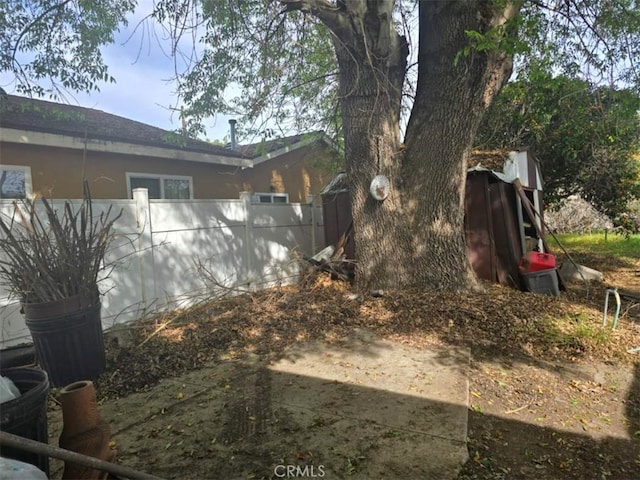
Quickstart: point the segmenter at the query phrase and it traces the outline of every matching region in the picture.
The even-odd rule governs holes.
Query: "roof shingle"
[[[11,95],[6,95],[0,105],[0,127],[34,131],[110,141],[117,141],[184,151],[189,151],[235,158],[249,158],[246,154],[202,141],[181,136],[177,133],[104,112],[100,110]]]

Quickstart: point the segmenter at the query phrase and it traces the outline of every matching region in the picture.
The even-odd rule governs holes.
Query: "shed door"
[[[489,187],[490,191],[496,253],[497,275],[499,283],[506,286],[521,288],[521,281],[518,266],[520,259],[523,255],[516,208],[516,196],[514,186],[503,182],[495,182]]]
[[[491,214],[488,178],[486,173],[468,175],[466,186],[465,207],[465,227],[467,254],[473,269],[478,278],[494,282],[497,280],[496,272],[495,251],[493,238],[493,228]]]

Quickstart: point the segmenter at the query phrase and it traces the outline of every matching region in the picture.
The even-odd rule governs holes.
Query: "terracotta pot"
[[[63,429],[59,439],[59,447],[106,461],[112,461],[115,456],[115,451],[111,450],[109,446],[111,434],[109,425],[101,418],[98,410],[94,385],[92,381],[79,381],[71,384],[60,390],[60,399],[63,415]],[[65,461],[65,466],[62,479],[107,479],[107,473]]]

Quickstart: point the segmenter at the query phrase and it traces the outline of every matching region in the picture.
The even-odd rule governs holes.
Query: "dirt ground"
[[[139,427],[113,433],[120,463],[168,478],[275,478],[273,464],[284,463],[306,466],[307,478],[420,478],[420,450],[409,433],[402,471],[368,472],[367,461],[384,453],[385,441],[399,434],[391,430],[344,433],[336,438],[331,418],[299,418],[293,421],[286,411],[271,410],[266,418],[261,403],[249,404],[240,392],[255,389],[258,399],[268,396],[263,366],[278,359],[286,348],[304,341],[339,342],[358,328],[370,330],[383,338],[418,347],[450,345],[469,348],[472,358],[468,373],[470,396],[468,443],[469,457],[458,479],[636,479],[640,470],[640,353],[630,353],[640,345],[640,305],[624,301],[619,328],[602,327],[602,309],[606,284],[640,292],[640,265],[594,257],[577,260],[606,272],[605,284],[573,285],[559,297],[532,295],[489,284],[481,293],[467,294],[415,291],[387,292],[380,298],[364,295],[354,299],[349,286],[320,276],[301,284],[210,302],[123,328],[107,337],[108,368],[96,385],[104,416],[140,415]],[[185,399],[216,415],[185,416],[178,406]],[[140,411],[117,412],[118,399],[129,395],[140,401]],[[149,396],[152,386],[164,381],[166,396]],[[202,375],[214,363],[223,369],[214,379]],[[188,372],[193,381],[177,384],[171,379]],[[311,467],[330,464],[332,477]],[[141,410],[157,411],[152,421],[145,420]],[[59,416],[59,407],[52,399],[50,417]],[[59,425],[53,423],[50,431],[53,444]],[[309,438],[314,438],[313,448],[305,448]],[[53,475],[60,475],[59,465],[54,464]]]

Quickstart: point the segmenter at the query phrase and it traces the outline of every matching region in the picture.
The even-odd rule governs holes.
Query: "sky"
[[[142,0],[134,17],[130,20],[129,25],[116,34],[116,42],[102,48],[104,59],[111,75],[116,79],[116,83],[101,83],[99,92],[84,93],[66,92],[66,103],[96,109],[169,130],[179,129],[181,124],[178,112],[169,109],[176,106],[175,88],[167,80],[172,77],[174,70],[174,60],[163,52],[156,39],[149,36],[148,31],[141,28],[134,30],[150,2]],[[228,116],[220,115],[216,118],[209,118],[205,122],[207,140],[228,140],[229,131]],[[6,73],[0,73],[0,85],[8,94],[17,94],[14,77]],[[45,96],[42,100],[51,100]]]

